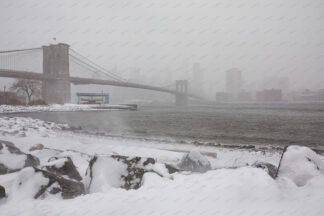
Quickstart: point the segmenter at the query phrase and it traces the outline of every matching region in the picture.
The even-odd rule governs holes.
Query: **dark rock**
[[[5,188],[4,187],[0,185],[0,199],[7,197],[6,196]]]
[[[6,165],[6,163],[0,163],[0,175],[15,172],[20,170],[23,168],[28,167],[30,166],[35,167],[39,166],[40,162],[38,158],[30,154],[27,154],[23,152],[12,143],[7,141],[4,141],[0,140],[0,158],[2,157],[6,157],[7,154],[15,155],[20,156],[20,155],[24,155],[27,157],[26,158],[22,164],[24,164],[20,167],[10,168],[10,162],[9,160]],[[17,160],[21,160],[22,159],[17,157]]]
[[[257,162],[259,161],[255,162],[252,166],[258,168],[260,168],[264,170],[274,179],[276,178],[277,172],[277,167],[272,164],[264,162]]]
[[[47,191],[51,194],[56,194],[61,193],[62,198],[65,199],[70,199],[85,194],[85,189],[83,183],[77,181],[73,181],[68,179],[63,178],[63,177],[47,171],[36,168],[34,168],[36,173],[41,172],[42,173],[44,177],[49,179],[49,183],[40,187],[39,191],[35,194],[34,198],[36,199],[43,196]]]
[[[200,152],[193,150],[184,156],[178,165],[179,169],[182,171],[200,172],[201,173],[205,172],[211,169],[211,165],[208,159],[204,156],[200,154]]]
[[[53,157],[49,159],[49,162],[51,162],[51,165],[46,165],[45,168],[48,171],[55,174],[60,175],[65,175],[72,179],[79,181],[83,180],[82,179],[73,162],[70,157],[66,157],[62,158]],[[58,163],[64,163],[60,166],[56,165],[58,164]],[[59,160],[64,160],[63,162]],[[57,163],[54,162],[59,162]]]
[[[28,150],[31,151],[40,150],[44,149],[44,145],[42,144],[38,144],[33,146]]]
[[[167,164],[165,164],[166,169],[167,169],[169,174],[171,174],[181,171],[173,165]]]

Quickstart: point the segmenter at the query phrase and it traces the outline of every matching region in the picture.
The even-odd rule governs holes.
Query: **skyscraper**
[[[237,100],[239,93],[241,92],[243,83],[242,78],[242,72],[238,69],[234,68],[227,71],[226,72],[226,91],[229,95],[230,94],[234,101]]]
[[[194,63],[192,69],[193,76],[192,85],[192,89],[196,94],[203,95],[204,76],[204,72],[202,68],[201,68],[199,63]]]

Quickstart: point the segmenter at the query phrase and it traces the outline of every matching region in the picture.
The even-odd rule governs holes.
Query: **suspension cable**
[[[43,49],[39,47],[40,48],[34,48],[22,49],[12,50],[0,51],[0,53],[9,53],[16,52],[29,51]]]
[[[115,78],[114,79],[125,82],[126,82],[128,81],[119,76],[111,72],[99,65],[95,63],[86,57],[80,54],[74,50],[70,48],[70,50],[76,54],[77,55],[89,62],[89,63],[86,64],[93,64],[90,66],[97,68],[99,68],[102,73],[110,74],[108,75]],[[83,61],[80,59],[79,59],[79,60]]]

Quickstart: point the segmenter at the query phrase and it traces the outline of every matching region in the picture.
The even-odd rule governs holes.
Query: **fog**
[[[128,79],[160,86],[167,85],[177,79],[187,79],[193,83],[197,79],[192,72],[192,67],[197,62],[200,66],[200,82],[206,95],[214,96],[217,91],[223,91],[225,87],[225,71],[235,67],[242,71],[244,82],[247,86],[258,86],[268,77],[288,77],[290,90],[306,88],[313,89],[324,89],[324,4],[322,0],[248,0],[244,1],[228,0],[198,0],[194,1],[174,0],[165,1],[157,0],[127,1],[81,0],[66,1],[62,0],[48,1],[36,0],[26,1],[22,0],[10,1],[1,0],[0,5],[0,50],[34,47],[60,42],[70,44],[72,48],[102,66]],[[1,78],[2,86],[8,81]]]

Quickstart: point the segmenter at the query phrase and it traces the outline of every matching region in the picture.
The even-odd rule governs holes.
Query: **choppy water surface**
[[[204,143],[202,142],[237,144],[274,144],[278,145],[295,144],[310,145],[314,146],[319,145],[324,146],[324,104],[269,104],[267,105],[239,105],[199,106],[183,108],[146,106],[140,107],[140,111],[109,111],[87,112],[66,112],[52,113],[54,112],[41,113],[15,114],[15,116],[27,116],[44,120],[62,123],[67,123],[75,127],[81,127],[83,131],[92,132],[115,136],[150,138],[161,140],[174,139],[178,141],[195,142]]]

